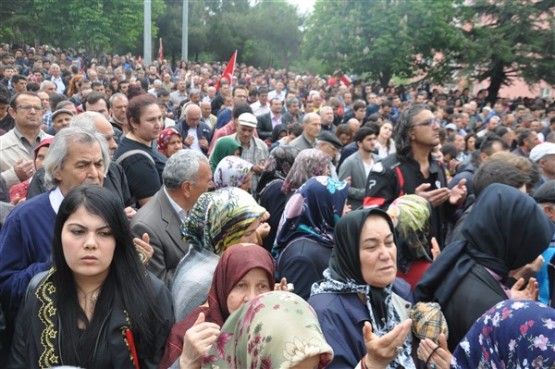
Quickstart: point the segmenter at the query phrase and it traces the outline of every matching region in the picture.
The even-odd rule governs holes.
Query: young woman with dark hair
[[[124,168],[131,194],[140,206],[144,205],[162,186],[162,174],[167,158],[162,154],[152,147],[152,141],[157,140],[163,127],[163,116],[156,99],[151,94],[140,94],[130,99],[126,113],[129,125],[129,130],[119,145],[113,159]]]
[[[90,369],[99,368],[157,368],[173,321],[173,313],[170,293],[161,281],[147,273],[140,261],[134,246],[127,219],[118,199],[108,190],[98,187],[81,186],[74,189],[63,200],[56,218],[53,243],[53,268],[32,280],[17,325],[9,368],[47,368],[60,365],[72,365]]]

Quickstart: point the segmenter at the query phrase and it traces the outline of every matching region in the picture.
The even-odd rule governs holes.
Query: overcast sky
[[[288,0],[289,3],[297,5],[301,13],[303,13],[306,11],[312,11],[315,1],[316,0]]]

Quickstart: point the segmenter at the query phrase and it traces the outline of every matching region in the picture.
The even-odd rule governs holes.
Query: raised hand
[[[394,360],[398,353],[397,348],[401,346],[405,343],[407,335],[410,331],[412,323],[412,319],[408,319],[401,323],[388,333],[380,337],[374,334],[371,324],[369,322],[365,322],[363,329],[364,342],[368,353],[363,358],[366,368],[371,369],[379,369],[386,368],[391,361]]]
[[[181,369],[197,369],[201,368],[202,361],[202,357],[206,356],[210,348],[217,338],[220,332],[220,326],[214,323],[205,322],[205,315],[201,312],[192,327],[187,330],[184,336],[182,353],[179,360],[180,366]]]

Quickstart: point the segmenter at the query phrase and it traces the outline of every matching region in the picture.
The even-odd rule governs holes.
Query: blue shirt
[[[224,108],[218,115],[215,129],[217,129],[221,128],[231,121],[232,117],[232,112],[229,108]]]
[[[26,201],[12,210],[5,222],[0,233],[0,300],[5,311],[16,312],[26,291],[27,286],[34,275],[48,269],[51,265],[53,231],[56,214],[50,203],[49,191]]]
[[[547,268],[549,263],[552,259],[555,254],[555,234],[554,237],[551,241],[548,248],[542,253],[542,257],[544,258],[544,262],[541,268],[535,276],[538,282],[539,286],[539,301],[545,304],[549,304],[550,296],[550,288]]]

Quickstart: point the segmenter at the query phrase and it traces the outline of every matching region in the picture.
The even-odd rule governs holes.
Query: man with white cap
[[[537,187],[541,186],[544,182],[555,179],[555,143],[546,142],[535,146],[531,151],[529,157],[533,162],[537,163],[541,175],[541,179],[542,180],[538,181]]]
[[[257,185],[260,174],[263,172],[267,158],[269,157],[269,153],[267,145],[261,139],[254,137],[254,132],[256,131],[258,120],[252,113],[244,113],[239,116],[237,123],[237,132],[234,136],[236,141],[240,143],[242,147],[242,151],[241,158],[253,164],[252,171],[254,172],[251,181],[251,189],[255,189]]]

